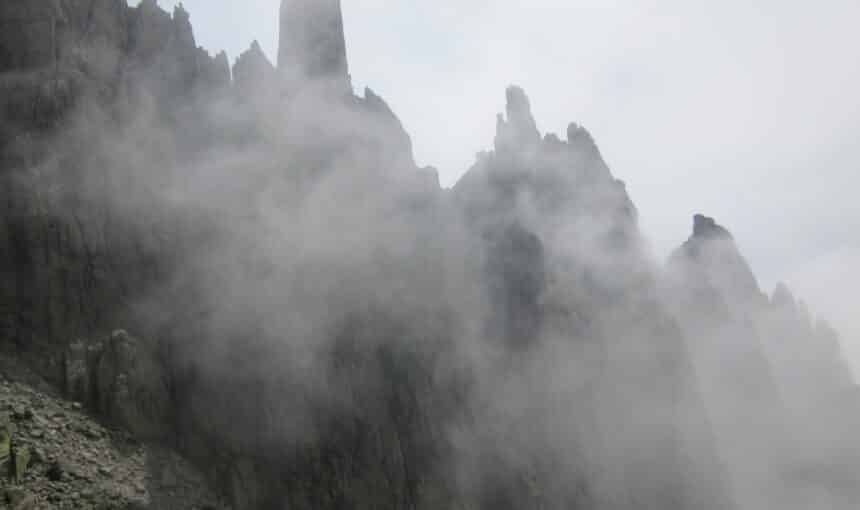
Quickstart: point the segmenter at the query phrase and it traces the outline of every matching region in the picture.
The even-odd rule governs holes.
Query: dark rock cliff
[[[483,154],[452,190],[441,190],[435,170],[416,168],[409,136],[388,104],[369,89],[357,97],[350,85],[339,2],[283,1],[281,44],[276,68],[255,42],[234,63],[197,48],[188,13],[180,6],[170,15],[148,0],[133,8],[121,0],[9,1],[0,10],[0,346],[117,426],[176,448],[203,468],[236,509],[324,508],[379,509],[461,508],[716,509],[749,508],[745,494],[767,487],[769,504],[795,497],[785,480],[759,473],[738,477],[735,454],[817,401],[850,402],[854,391],[827,326],[792,327],[797,306],[781,292],[771,303],[762,293],[727,231],[705,217],[697,217],[694,235],[674,257],[668,277],[646,254],[632,201],[585,129],[571,123],[565,139],[540,133],[524,90],[509,87],[492,150]],[[779,347],[768,332],[782,328],[820,342],[810,362],[772,361]],[[751,431],[726,428],[734,397],[756,395]],[[789,387],[806,370],[831,377],[820,392],[807,395]],[[788,474],[820,487],[832,467],[810,461]],[[739,376],[731,385],[717,384],[721,368]],[[720,335],[729,335],[739,351],[725,350]]]

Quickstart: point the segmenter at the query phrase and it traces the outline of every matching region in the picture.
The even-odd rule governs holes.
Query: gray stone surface
[[[137,442],[126,431],[105,427],[83,412],[81,406],[42,393],[25,384],[8,380],[0,376],[0,414],[16,412],[7,420],[12,429],[11,443],[17,456],[17,469],[10,477],[0,477],[0,508],[19,509],[27,508],[50,509],[109,509],[124,510],[149,508],[163,510],[217,509],[228,508],[221,504],[202,475],[185,460],[163,449]]]

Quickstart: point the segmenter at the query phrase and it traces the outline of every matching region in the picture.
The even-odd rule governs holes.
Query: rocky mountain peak
[[[278,62],[278,68],[288,83],[298,83],[303,85],[307,82],[325,83],[349,90],[350,81],[347,61],[343,19],[340,0],[282,0],[280,11],[280,32]]]
[[[572,147],[588,151],[599,152],[596,142],[589,131],[584,127],[576,123],[570,123],[567,130],[567,142]]]
[[[190,15],[181,3],[174,8],[172,17],[173,19],[175,34],[178,39],[182,44],[194,47],[197,45],[196,44],[190,19]]]
[[[721,239],[733,239],[729,231],[723,227],[717,224],[715,219],[701,214],[696,214],[694,218],[693,237],[699,238],[712,239],[720,238]]]
[[[725,228],[717,223],[715,219],[701,214],[695,214],[693,222],[693,234],[672,256],[671,263],[697,275],[693,278],[716,288],[726,297],[744,302],[751,300],[759,300],[763,298],[756,278],[750,266],[741,253],[730,232]]]
[[[190,15],[181,2],[175,6],[173,12],[173,16],[177,23],[188,23],[190,26]]]
[[[236,86],[240,91],[257,90],[269,83],[274,79],[275,73],[275,69],[264,53],[259,43],[255,40],[248,49],[237,58],[233,68],[233,78]]]
[[[531,103],[525,92],[521,87],[515,86],[509,86],[506,91],[506,109],[508,120],[511,124],[521,128],[528,133],[536,135],[538,131],[535,120],[531,111]]]
[[[778,283],[771,298],[771,302],[775,305],[792,309],[794,309],[796,305],[796,300],[787,286],[783,283]]]
[[[497,151],[518,150],[537,144],[540,140],[540,134],[531,110],[531,104],[524,90],[517,86],[509,86],[506,92],[506,118],[500,114],[497,118],[497,130],[495,144]]]

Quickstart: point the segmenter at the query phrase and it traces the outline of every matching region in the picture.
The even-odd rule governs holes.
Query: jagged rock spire
[[[278,67],[281,73],[289,81],[329,82],[341,86],[349,86],[349,78],[343,20],[340,0],[282,0],[280,12],[280,35],[278,61]]]
[[[775,305],[792,309],[796,308],[796,301],[790,290],[784,283],[781,282],[777,284],[772,295],[771,302]]]
[[[497,151],[511,150],[516,151],[522,151],[540,142],[540,134],[531,111],[531,104],[524,90],[517,86],[509,86],[506,92],[506,118],[501,115],[497,116],[497,130],[495,144]]]
[[[694,219],[693,236],[700,238],[710,238],[733,239],[729,231],[716,223],[715,219],[701,214],[695,214]]]
[[[699,272],[698,278],[717,288],[727,299],[741,303],[746,303],[751,299],[757,301],[767,299],[761,292],[755,276],[750,266],[739,250],[731,233],[713,218],[697,213],[693,219],[693,235],[672,255],[672,264],[677,267],[696,268]]]
[[[237,59],[233,68],[233,77],[237,88],[244,93],[251,94],[258,93],[268,86],[274,78],[275,74],[275,69],[268,59],[256,39],[251,45],[249,49],[242,53]]]

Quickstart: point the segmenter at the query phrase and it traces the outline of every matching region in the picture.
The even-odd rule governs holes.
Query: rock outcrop
[[[100,342],[77,341],[70,344],[64,360],[65,384],[65,396],[83,403],[100,414],[105,419],[131,432],[137,437],[144,440],[162,440],[169,437],[172,420],[172,403],[163,361],[158,359],[152,345],[132,338],[122,330],[111,333],[110,337]]]

